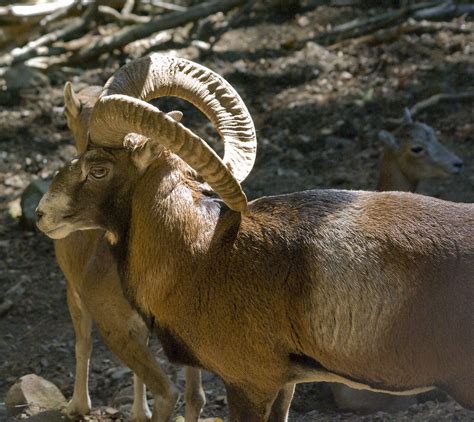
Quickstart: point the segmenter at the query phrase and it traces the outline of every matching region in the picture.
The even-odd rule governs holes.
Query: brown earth
[[[474,28],[471,22],[455,21],[460,30],[442,29],[434,33],[415,33],[402,36],[390,42],[373,45],[351,43],[330,51],[309,40],[326,27],[366,14],[364,9],[318,7],[287,16],[258,12],[241,18],[217,42],[213,52],[203,51],[194,46],[174,49],[174,53],[196,60],[218,71],[234,85],[248,106],[256,122],[259,140],[258,160],[244,187],[249,197],[313,188],[375,189],[381,146],[375,137],[378,130],[391,127],[386,119],[400,117],[404,107],[440,92],[462,92],[472,88],[474,77]],[[74,366],[74,338],[66,304],[65,282],[55,262],[51,241],[40,233],[23,231],[8,210],[30,181],[36,178],[50,178],[63,163],[74,156],[71,137],[62,114],[62,85],[71,79],[76,88],[89,84],[102,84],[128,57],[117,52],[81,69],[61,68],[49,73],[50,84],[16,93],[0,109],[0,284],[3,293],[15,285],[14,305],[0,320],[0,402],[12,383],[23,374],[36,373],[57,384],[67,397],[72,395]],[[441,104],[421,114],[420,119],[432,125],[442,141],[464,159],[466,167],[462,176],[438,180],[422,186],[420,192],[455,201],[474,202],[474,127],[472,103]],[[474,414],[451,402],[425,402],[393,415],[381,413],[366,416],[337,412],[326,385],[308,384],[298,386],[290,417],[290,421],[389,421],[473,421]],[[130,395],[131,377],[95,335],[90,381],[92,401],[96,410],[90,420],[107,420],[103,406],[113,406],[126,415],[130,407],[125,396]],[[187,104],[166,100],[159,103],[166,111],[177,107],[184,111],[184,122],[216,145],[215,134],[200,114]],[[203,415],[226,417],[223,385],[211,374],[206,374],[204,383],[208,401]],[[205,42],[226,17],[219,15],[207,20],[195,34]],[[167,364],[158,344],[153,344],[161,362],[182,389],[183,371]],[[188,44],[187,28],[174,32],[174,47]],[[137,43],[126,50],[137,55],[147,52],[142,43]],[[0,420],[8,420],[0,404]],[[183,414],[182,398],[176,414]]]

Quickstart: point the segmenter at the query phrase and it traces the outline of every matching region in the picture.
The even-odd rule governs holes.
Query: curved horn
[[[162,96],[175,96],[189,101],[204,113],[212,122],[224,142],[225,152],[221,162],[238,182],[243,181],[253,167],[256,153],[256,135],[252,119],[245,105],[237,93],[227,81],[213,71],[185,59],[164,56],[159,54],[154,54],[135,61],[121,68],[105,85],[100,102],[119,94],[138,99],[138,104],[144,107],[147,101]],[[91,123],[90,133],[92,142],[97,145],[106,146],[116,145],[122,141],[114,127],[112,129],[107,121],[97,119],[98,114],[94,111]],[[214,188],[206,176],[207,168],[201,166],[200,174]],[[149,137],[158,141],[157,134],[163,130],[155,126],[154,135]],[[183,127],[174,122],[177,131],[183,131]],[[111,133],[107,133],[101,126],[110,127]],[[126,116],[128,121],[132,123],[130,116]],[[135,131],[142,132],[134,125]],[[118,104],[126,104],[121,100]],[[162,113],[155,108],[155,112]],[[189,135],[191,131],[184,131]],[[159,142],[163,141],[159,135]],[[189,163],[189,159],[182,157]],[[170,146],[170,150],[176,150]],[[213,158],[218,159],[216,154]]]
[[[245,209],[242,203],[246,201],[239,184],[248,174],[253,166],[256,152],[256,137],[253,122],[245,105],[234,89],[222,77],[210,70],[188,60],[154,54],[129,64],[120,69],[107,83],[101,96],[93,111],[90,128],[90,136],[93,143],[102,146],[115,146],[123,141],[123,137],[130,132],[140,133],[164,145],[191,165],[209,184],[231,208]],[[176,96],[190,102],[203,112],[215,126],[224,143],[225,151],[223,161],[210,149],[204,141],[182,125],[170,119],[163,119],[164,114],[155,107],[149,105],[146,101],[163,96]],[[241,204],[237,205],[234,196],[239,198]],[[121,117],[118,122],[113,113]],[[155,124],[150,127],[151,120]],[[150,121],[144,118],[145,114]]]
[[[96,146],[99,139],[101,145],[116,145],[118,139],[121,145],[125,136],[129,133],[138,133],[159,143],[178,155],[200,174],[231,209],[241,212],[245,210],[247,205],[246,197],[236,179],[229,171],[218,155],[202,139],[180,123],[150,104],[129,96],[115,94],[103,97],[94,108],[90,129],[91,138]]]

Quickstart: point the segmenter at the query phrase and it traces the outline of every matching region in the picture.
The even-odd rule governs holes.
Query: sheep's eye
[[[90,170],[89,174],[94,178],[96,179],[100,179],[104,177],[108,174],[108,168],[104,167],[92,167]]]
[[[411,151],[415,154],[420,154],[424,151],[423,147],[419,146],[415,146],[411,148]]]

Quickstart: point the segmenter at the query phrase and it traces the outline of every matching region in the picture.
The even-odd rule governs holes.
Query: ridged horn
[[[254,125],[248,110],[240,97],[228,82],[211,70],[185,59],[164,56],[159,54],[153,54],[122,67],[107,83],[101,96],[93,111],[90,129],[90,136],[93,144],[103,146],[116,146],[121,143],[126,134],[132,132],[139,133],[161,143],[181,157],[197,171],[231,208],[242,210],[243,204],[237,205],[236,200],[238,196],[245,198],[239,184],[249,173],[254,164],[256,152],[256,137]],[[188,129],[169,118],[164,118],[164,113],[145,102],[163,96],[175,96],[189,101],[205,114],[213,124],[224,142],[225,151],[222,161],[203,140]]]
[[[125,136],[129,133],[137,133],[161,144],[179,156],[198,172],[231,209],[241,212],[246,209],[247,201],[239,183],[226,167],[218,155],[198,136],[181,124],[152,105],[132,97],[117,94],[103,97],[95,106],[90,128],[90,133],[94,145],[107,146],[116,146],[119,140],[121,145]],[[106,126],[101,122],[107,122]]]

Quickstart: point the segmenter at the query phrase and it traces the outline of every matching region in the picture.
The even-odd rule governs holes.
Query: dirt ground
[[[394,128],[388,119],[402,117],[403,108],[439,92],[462,92],[474,87],[474,25],[459,18],[452,27],[432,32],[419,32],[403,35],[391,41],[373,45],[348,43],[329,51],[310,40],[322,29],[367,13],[361,9],[320,7],[307,9],[290,16],[259,12],[241,16],[219,39],[211,52],[188,45],[190,26],[175,32],[169,49],[163,51],[196,60],[220,73],[231,82],[243,98],[255,120],[259,139],[258,156],[255,168],[243,186],[249,197],[314,188],[375,189],[381,148],[376,135],[380,129]],[[21,91],[0,108],[0,296],[14,286],[14,305],[0,320],[0,402],[11,384],[22,375],[34,373],[54,382],[68,398],[72,395],[74,366],[74,336],[66,305],[65,282],[55,262],[51,241],[40,233],[23,230],[9,212],[11,205],[34,178],[47,179],[75,153],[62,111],[62,88],[65,80],[71,80],[76,88],[89,84],[102,84],[131,54],[140,55],[148,52],[146,43],[136,43],[124,53],[115,52],[81,68],[63,68],[52,71],[41,87]],[[472,103],[442,103],[422,113],[420,119],[433,126],[443,142],[465,160],[465,170],[462,175],[433,181],[420,186],[420,192],[455,201],[474,202],[474,124]],[[474,421],[474,413],[463,409],[452,401],[419,403],[398,414],[379,413],[365,416],[338,412],[326,385],[308,384],[298,386],[290,417],[290,421]],[[131,375],[106,348],[96,334],[91,365],[90,386],[95,415],[91,420],[108,420],[103,408],[110,406],[121,411],[116,418],[126,417],[130,409]],[[227,414],[222,383],[211,374],[205,374],[203,383],[208,397],[203,416],[224,418]],[[159,103],[164,109],[179,108],[184,112],[184,123],[215,144],[215,135],[202,116],[187,104],[167,100]],[[207,42],[226,18],[218,14],[192,30],[195,38]],[[183,372],[167,363],[157,344],[152,344],[163,366],[182,389],[184,384]],[[182,396],[175,415],[183,414]],[[0,403],[0,420],[8,419]]]

